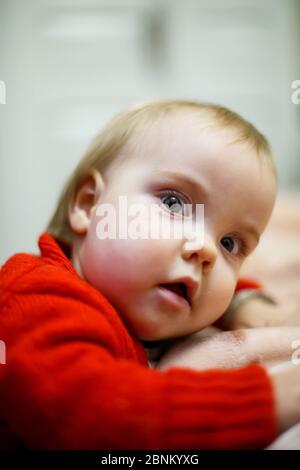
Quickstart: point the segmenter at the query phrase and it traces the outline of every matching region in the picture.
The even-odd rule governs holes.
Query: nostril
[[[211,269],[214,263],[209,261],[203,261],[202,265],[203,269],[203,272],[206,273]]]

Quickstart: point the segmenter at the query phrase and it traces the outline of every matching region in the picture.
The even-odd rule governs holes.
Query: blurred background
[[[254,123],[270,140],[276,157],[281,190],[300,188],[300,104],[292,104],[292,82],[300,78],[300,0],[25,0],[0,0],[0,81],[2,93],[0,114],[0,265],[15,251],[37,252],[37,237],[44,229],[54,208],[63,183],[81,156],[93,135],[115,114],[134,102],[157,98],[182,98],[217,102],[230,107]]]

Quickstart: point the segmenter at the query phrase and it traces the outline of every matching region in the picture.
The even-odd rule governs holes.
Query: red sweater
[[[215,370],[200,372],[177,367],[164,372],[149,368],[146,353],[140,342],[129,333],[117,312],[103,295],[77,275],[70,262],[53,238],[45,232],[39,239],[41,256],[23,253],[12,256],[3,267],[0,274],[1,286],[0,339],[6,343],[6,364],[0,365],[0,447],[24,447],[35,449],[198,449],[262,448],[275,438],[277,433],[271,383],[265,370],[257,365],[230,371]]]

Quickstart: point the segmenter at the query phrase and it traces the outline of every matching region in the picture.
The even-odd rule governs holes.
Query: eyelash
[[[238,241],[239,245],[239,250],[238,254],[231,256],[240,257],[246,257],[249,253],[250,251],[248,245],[244,239],[242,238],[237,234],[231,234],[222,238],[222,239],[227,238],[233,238],[233,239]],[[173,190],[165,190],[159,197],[161,198],[169,196],[173,196],[177,198],[183,202],[184,203],[190,203],[187,197],[185,196],[181,196],[177,191]],[[169,211],[172,215],[176,215],[176,213],[169,210]],[[229,252],[224,246],[224,249],[230,254],[231,254],[230,250]],[[165,203],[163,205],[166,207]]]

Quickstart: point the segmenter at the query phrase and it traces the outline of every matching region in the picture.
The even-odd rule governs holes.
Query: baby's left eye
[[[221,242],[225,249],[234,255],[238,255],[240,251],[243,251],[243,241],[237,238],[231,236],[227,236],[222,238]]]

